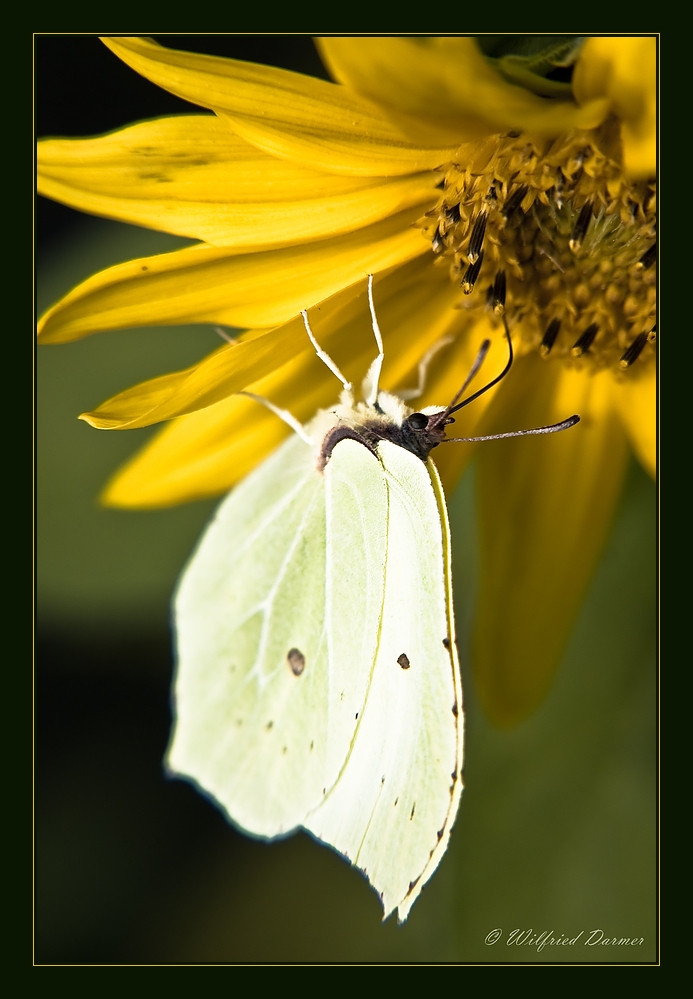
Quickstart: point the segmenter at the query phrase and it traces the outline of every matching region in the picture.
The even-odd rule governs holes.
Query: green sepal
[[[506,80],[545,97],[565,97],[571,93],[570,79],[553,79],[548,76],[558,70],[567,70],[564,76],[568,76],[570,68],[576,61],[584,40],[584,36],[563,35],[479,35],[476,39],[485,56]]]

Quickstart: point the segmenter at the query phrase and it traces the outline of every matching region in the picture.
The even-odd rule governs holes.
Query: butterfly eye
[[[429,418],[424,413],[416,412],[410,415],[407,419],[408,424],[415,430],[423,430],[428,424]]]

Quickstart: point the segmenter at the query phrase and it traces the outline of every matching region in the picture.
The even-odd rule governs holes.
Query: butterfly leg
[[[432,361],[439,351],[454,341],[455,338],[451,336],[443,336],[432,345],[426,353],[422,357],[418,367],[418,381],[416,387],[412,388],[399,390],[395,394],[404,401],[412,400],[421,396],[425,390],[427,376],[429,367]]]
[[[248,391],[243,390],[236,394],[247,397],[263,405],[281,419],[303,440],[308,444],[312,446],[314,442],[310,436],[306,433],[305,429],[295,417],[287,410],[278,407],[264,397]]]
[[[373,274],[368,274],[368,297],[372,328],[378,350],[378,354],[370,366],[363,383],[363,392],[366,403],[370,406],[374,406],[377,399],[379,387],[379,381],[384,355],[383,342],[376,315],[373,297]]]
[[[306,309],[302,310],[301,314],[303,318],[305,329],[318,357],[323,361],[330,370],[341,382],[346,392],[352,393],[352,384],[348,382],[338,367],[328,354],[320,347],[311,329]]]

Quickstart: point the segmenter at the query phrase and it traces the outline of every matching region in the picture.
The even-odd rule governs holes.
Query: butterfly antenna
[[[468,405],[490,389],[503,379],[511,369],[514,359],[514,355],[510,333],[506,317],[502,316],[505,335],[508,347],[508,359],[502,372],[488,383],[464,401],[457,403],[465,390],[480,368],[490,348],[490,340],[484,340],[473,364],[463,384],[446,409],[432,418],[431,423],[437,426],[443,425],[453,413]]]
[[[448,408],[448,415],[468,405],[490,389],[503,379],[509,372],[514,361],[514,355],[510,333],[506,317],[502,315],[505,335],[508,347],[508,358],[505,366],[501,373],[484,386],[462,402],[455,404],[462,394],[464,389],[471,379],[470,375],[466,380],[465,384],[453,400]]]
[[[370,366],[363,384],[368,386],[368,392],[365,400],[368,406],[374,406],[377,401],[379,381],[384,355],[383,342],[376,315],[373,297],[373,274],[368,274],[368,298],[373,332],[378,349],[378,354]]]
[[[580,422],[580,416],[576,414],[556,424],[531,429],[465,438],[445,438],[440,443],[455,442],[479,442],[533,435],[537,435],[555,433],[568,429]]]

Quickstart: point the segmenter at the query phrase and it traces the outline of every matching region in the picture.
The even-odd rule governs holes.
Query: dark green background
[[[463,665],[468,725],[465,793],[449,851],[403,927],[381,923],[379,902],[364,880],[334,853],[301,834],[271,845],[254,841],[229,828],[218,811],[189,785],[164,778],[161,762],[168,738],[171,661],[168,608],[174,582],[215,504],[205,502],[160,512],[121,512],[99,508],[96,498],[107,477],[152,431],[100,433],[77,421],[77,414],[141,379],[193,363],[219,343],[208,326],[112,333],[38,351],[38,622],[36,798],[36,958],[39,962],[338,961],[602,962],[654,960],[656,951],[656,732],[655,489],[634,462],[611,537],[565,654],[555,686],[539,712],[511,733],[498,732],[480,715],[466,661]],[[37,39],[38,134],[89,134],[185,107],[127,70],[92,37],[54,37]],[[85,276],[111,263],[181,245],[173,238],[45,205],[38,216],[39,309],[43,309]],[[451,500],[456,604],[463,637],[474,609],[475,557],[472,470]],[[218,37],[178,40],[178,46],[318,71],[309,39]],[[504,941],[515,928],[581,938],[575,947],[509,947]],[[584,947],[584,938],[596,928],[609,937],[645,938],[642,947]],[[498,944],[484,943],[494,928],[503,930]]]

